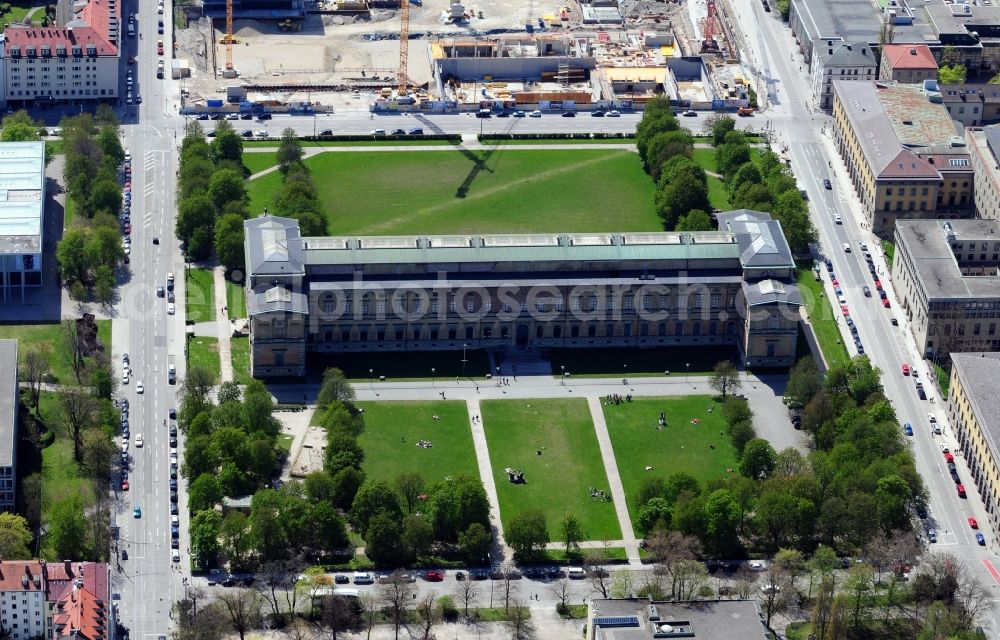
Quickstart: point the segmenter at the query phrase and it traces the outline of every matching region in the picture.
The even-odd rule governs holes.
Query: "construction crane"
[[[399,65],[397,82],[398,96],[401,97],[406,95],[408,88],[409,82],[407,70],[408,64],[409,17],[409,0],[401,0],[400,7],[401,13],[399,60]]]
[[[226,0],[226,30],[221,42],[226,45],[226,61],[224,77],[233,77],[235,74],[233,63],[233,52],[232,48],[233,44],[238,43],[233,34],[233,0]]]
[[[707,16],[704,23],[703,34],[703,39],[701,45],[701,53],[716,53],[720,51],[715,36],[716,17],[717,17],[715,0],[707,0]]]

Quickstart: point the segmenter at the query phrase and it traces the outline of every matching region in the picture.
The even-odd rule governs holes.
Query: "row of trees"
[[[480,479],[465,475],[453,476],[437,482],[428,482],[418,473],[402,473],[391,483],[377,479],[366,479],[363,469],[364,452],[357,439],[364,429],[363,414],[354,407],[354,391],[339,369],[331,368],[326,371],[317,401],[320,423],[327,430],[327,445],[324,461],[324,471],[312,474],[308,480],[323,484],[333,504],[348,513],[353,530],[365,540],[367,557],[378,565],[397,567],[437,554],[453,556],[459,554],[471,564],[484,563],[492,538],[489,527],[489,502]]]
[[[242,160],[243,142],[229,121],[221,120],[216,123],[216,135],[209,145],[198,120],[187,123],[181,149],[178,179],[178,208],[176,235],[182,243],[186,256],[193,261],[207,260],[215,253],[220,263],[230,269],[243,267],[243,222],[249,215]]]
[[[107,105],[101,105],[95,115],[87,114],[63,118],[61,123],[65,157],[64,176],[67,210],[71,205],[75,214],[72,226],[66,229],[56,251],[61,280],[68,285],[71,297],[76,300],[86,299],[89,289],[96,301],[110,305],[115,299],[116,280],[115,270],[125,257],[118,217],[122,211],[123,199],[119,173],[126,153],[121,143],[119,123],[115,114]],[[23,116],[17,126],[25,135],[30,127]]]
[[[298,220],[302,236],[326,236],[326,220],[316,187],[308,169],[303,162],[304,154],[301,144],[294,129],[288,128],[283,131],[277,157],[284,182],[272,195],[271,201],[272,213]]]

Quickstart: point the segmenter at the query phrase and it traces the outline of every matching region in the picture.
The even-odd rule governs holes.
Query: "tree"
[[[334,492],[333,504],[341,510],[349,510],[360,488],[364,482],[364,473],[355,467],[351,467],[343,470],[332,476]]]
[[[43,344],[26,352],[24,358],[24,363],[21,370],[21,379],[28,385],[29,397],[29,404],[37,413],[40,397],[41,385],[49,374],[50,368],[48,359],[49,345]]]
[[[219,540],[223,520],[221,514],[212,509],[207,509],[196,512],[191,520],[189,528],[191,543],[191,553],[194,563],[201,567],[207,567],[213,564],[220,550],[220,544]]]
[[[217,162],[224,161],[230,161],[238,165],[242,165],[243,145],[242,138],[236,132],[228,121],[222,120],[217,123],[215,128],[216,134],[211,145],[211,152]]]
[[[63,387],[57,394],[57,399],[63,421],[69,431],[73,444],[74,459],[79,462],[82,460],[83,430],[92,424],[98,409],[98,400],[87,390],[80,387]]]
[[[420,474],[415,472],[400,474],[395,481],[396,489],[402,497],[408,514],[413,512],[419,500],[419,496],[423,493],[425,484],[424,480]]]
[[[215,475],[208,473],[203,473],[196,478],[190,485],[189,490],[189,501],[190,511],[195,512],[210,509],[221,502],[223,495],[219,482]]]
[[[774,470],[776,454],[769,442],[763,439],[757,438],[747,443],[740,464],[740,473],[746,477],[755,480],[762,480],[768,478]]]
[[[715,159],[718,171],[728,178],[733,176],[738,169],[744,164],[750,161],[750,149],[743,135],[739,132],[734,131],[727,134],[725,143],[716,147]],[[734,136],[738,136],[735,141],[730,141]]]
[[[361,608],[361,619],[366,631],[366,640],[370,640],[371,631],[374,626],[381,618],[380,599],[380,595],[373,591],[363,591],[360,596],[359,601]]]
[[[387,581],[380,581],[377,590],[380,603],[394,627],[394,639],[398,640],[400,626],[405,622],[405,613],[407,604],[412,600],[415,590],[411,583],[407,582],[400,572],[394,572]]]
[[[11,560],[31,559],[32,555],[28,548],[33,536],[29,528],[27,520],[23,517],[9,512],[0,513],[0,557]]]
[[[817,364],[811,356],[804,356],[798,360],[791,370],[784,394],[785,398],[795,406],[803,407],[809,403],[822,388],[822,381]]]
[[[546,525],[545,516],[542,511],[535,509],[526,509],[517,514],[510,522],[509,531],[505,532],[506,541],[514,551],[517,558],[521,561],[530,560],[543,550],[550,540]]]
[[[221,602],[231,628],[238,634],[240,640],[244,640],[248,631],[258,626],[260,622],[261,599],[259,593],[253,590],[241,588],[237,588],[232,590],[228,590],[218,596],[218,601]]]
[[[938,82],[941,84],[965,84],[967,77],[967,68],[962,63],[956,63],[950,65],[946,64],[939,67],[938,72]]]
[[[706,535],[704,539],[709,552],[721,557],[731,557],[739,546],[738,529],[740,522],[740,510],[730,491],[726,489],[718,489],[710,494],[705,503],[705,513]]]
[[[660,191],[658,214],[663,221],[665,229],[671,230],[675,229],[679,218],[694,209],[710,210],[711,206],[708,197],[708,191],[707,186],[689,173],[680,174]]]
[[[76,558],[82,555],[87,526],[82,503],[79,494],[75,494],[60,500],[51,506],[47,538],[47,543],[55,552],[57,557],[64,558]]]
[[[781,568],[774,563],[771,563],[764,574],[764,583],[761,587],[762,601],[765,617],[765,624],[770,630],[773,616],[787,609],[789,604],[789,587],[787,583],[787,576]]]
[[[331,595],[322,598],[320,614],[318,621],[318,627],[327,631],[330,635],[331,640],[336,640],[339,633],[349,630],[356,623],[356,617],[350,602],[345,596]]]
[[[435,595],[432,593],[427,593],[421,597],[416,606],[416,614],[418,626],[421,633],[420,638],[432,638],[431,629],[440,621],[442,617],[440,609],[435,606]]]
[[[125,156],[125,151],[122,144],[117,125],[112,126],[106,126],[102,127],[97,136],[96,143],[105,159],[107,166],[116,170],[124,162]]]
[[[0,141],[4,142],[37,141],[41,139],[39,135],[39,124],[35,122],[25,110],[19,110],[3,118],[2,125],[2,130],[0,130]]]
[[[335,367],[329,367],[324,372],[322,382],[316,401],[319,409],[325,409],[334,402],[349,404],[353,402],[355,398],[355,394],[353,388],[340,369]]]
[[[175,232],[178,239],[185,243],[189,243],[197,230],[207,228],[214,228],[216,217],[215,210],[212,200],[203,192],[199,192],[181,199],[178,203],[178,209]]]
[[[636,523],[637,527],[644,535],[648,535],[658,528],[667,528],[670,524],[672,517],[672,506],[662,497],[658,496],[650,499],[638,509],[636,516]]]
[[[243,218],[239,215],[230,213],[222,216],[215,222],[214,231],[214,247],[217,259],[228,271],[245,267],[244,244],[244,229]]]
[[[379,513],[385,513],[397,523],[401,520],[402,512],[396,493],[387,483],[377,480],[369,480],[363,484],[354,499],[350,513],[351,520],[358,532],[367,540],[368,536],[367,528],[373,516]]]
[[[730,199],[735,199],[737,195],[745,185],[752,184],[760,184],[763,180],[763,176],[762,172],[754,162],[746,162],[737,169],[735,173],[730,179],[727,186],[728,192]]]
[[[675,230],[692,232],[699,231],[710,231],[715,228],[709,215],[704,211],[700,209],[693,209],[686,214],[681,216],[678,220]]]
[[[101,485],[106,487],[110,480],[113,461],[118,452],[115,443],[107,432],[101,428],[91,427],[84,430],[81,440],[81,453],[80,466],[82,471]]]
[[[483,564],[486,560],[489,549],[493,541],[492,536],[489,531],[483,524],[476,522],[469,525],[467,530],[459,534],[458,540],[459,548],[464,559],[470,564],[476,565]]]
[[[530,617],[530,612],[521,601],[516,601],[505,624],[510,635],[511,640],[534,640],[535,636],[535,627]]]
[[[434,541],[434,531],[424,514],[411,513],[404,518],[402,529],[402,541],[404,546],[409,552],[412,557],[418,558],[424,556],[429,550]]]
[[[88,235],[85,229],[71,228],[66,230],[62,238],[57,245],[56,254],[61,278],[65,282],[76,280],[85,280],[91,267],[86,249]]]
[[[723,143],[727,134],[731,131],[735,130],[735,119],[730,116],[717,116],[711,120],[711,128],[712,142],[713,146],[719,146]]]
[[[122,204],[121,186],[111,179],[101,179],[96,181],[92,186],[89,198],[89,210],[93,212],[105,211],[110,213],[114,216],[118,216],[120,212]]]
[[[472,579],[467,579],[457,584],[455,594],[459,602],[463,608],[463,614],[467,619],[469,616],[469,609],[474,608],[478,601],[479,593],[476,583]]]
[[[220,169],[213,174],[209,182],[208,194],[218,213],[228,203],[233,201],[246,202],[245,184],[242,176],[236,171],[232,169]]]
[[[655,181],[659,180],[662,164],[672,157],[680,155],[690,157],[693,149],[693,142],[691,137],[687,132],[680,130],[660,132],[652,138],[647,146],[647,169]]]
[[[251,528],[246,516],[240,511],[230,511],[224,518],[221,526],[220,535],[223,550],[229,558],[233,568],[239,568],[243,566],[251,549]]]
[[[792,549],[782,548],[776,553],[772,561],[772,565],[781,571],[781,574],[786,578],[789,589],[796,595],[798,594],[796,586],[796,579],[806,571],[806,562],[802,552],[796,549]]]
[[[568,556],[579,551],[579,543],[587,536],[579,519],[574,514],[566,514],[563,519],[562,524],[562,533],[565,544],[565,549]]]
[[[742,386],[739,376],[739,371],[731,360],[719,361],[714,367],[709,380],[709,386],[721,394],[723,401],[727,398],[727,394],[736,394],[740,391]]]
[[[281,140],[277,154],[277,160],[283,172],[288,170],[289,165],[301,163],[304,156],[304,152],[300,142],[294,129],[290,128],[283,129]]]
[[[116,281],[114,273],[111,266],[106,265],[100,265],[95,269],[94,278],[94,297],[97,302],[105,306],[109,307],[114,303],[116,295]]]
[[[365,553],[372,561],[380,565],[393,566],[403,566],[410,560],[411,556],[404,542],[402,529],[398,515],[391,515],[385,511],[377,511],[369,520],[364,530],[364,537],[366,542]]]

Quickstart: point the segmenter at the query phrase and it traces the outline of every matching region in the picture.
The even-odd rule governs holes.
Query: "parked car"
[[[444,580],[445,575],[442,571],[434,570],[429,570],[424,573],[424,579],[429,582],[440,582]]]

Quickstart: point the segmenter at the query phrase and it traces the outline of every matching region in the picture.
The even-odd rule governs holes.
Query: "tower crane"
[[[703,39],[701,45],[701,53],[717,53],[719,50],[718,44],[715,38],[715,32],[717,13],[715,0],[707,0],[707,16],[704,23],[703,34]]]
[[[233,34],[233,0],[226,0],[226,30],[221,42],[226,45],[226,61],[224,77],[233,77],[235,73],[233,65],[233,52],[232,45],[238,42]]]
[[[397,81],[398,96],[402,96],[406,95],[409,83],[408,72],[407,74],[408,58],[409,22],[409,0],[401,0],[400,7],[401,13],[399,60],[399,65]]]

